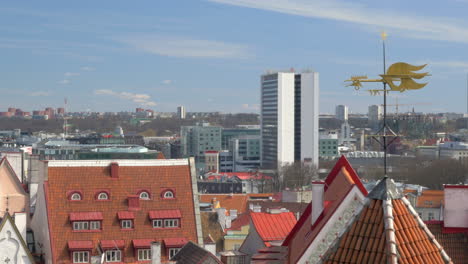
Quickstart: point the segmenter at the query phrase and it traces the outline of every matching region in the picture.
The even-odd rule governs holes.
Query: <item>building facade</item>
[[[372,105],[368,107],[368,122],[371,126],[375,126],[379,124],[380,120],[383,118],[383,114],[382,107],[379,105]]]
[[[342,121],[347,121],[348,119],[348,106],[344,105],[337,105],[335,111],[335,118]]]
[[[177,107],[177,117],[180,119],[185,119],[186,117],[186,111],[184,106],[181,106]]]
[[[278,72],[276,73],[261,75],[261,153],[262,167],[275,169],[284,164],[291,163],[295,161],[302,161],[317,166],[319,157],[318,150],[319,134],[318,127],[319,105],[319,75],[315,72],[309,72],[297,74],[293,72]]]

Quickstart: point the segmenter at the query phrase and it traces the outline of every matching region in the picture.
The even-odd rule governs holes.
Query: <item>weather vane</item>
[[[382,78],[370,79],[365,75],[363,76],[353,76],[344,82],[350,82],[347,86],[352,86],[357,90],[363,87],[362,83],[383,83],[383,89],[371,89],[367,90],[373,95],[379,95],[382,91],[384,102],[383,107],[384,112],[383,119],[383,125],[373,138],[383,147],[384,153],[384,175],[387,176],[387,147],[398,137],[394,131],[387,125],[386,118],[387,96],[387,92],[394,91],[404,92],[408,90],[416,90],[425,87],[428,83],[419,83],[414,80],[417,79],[422,79],[430,74],[426,72],[422,73],[416,73],[423,69],[427,64],[419,66],[414,66],[404,62],[396,62],[386,69],[385,41],[387,37],[385,30],[381,33],[383,48],[383,72],[385,73],[378,75]],[[387,143],[387,137],[392,137],[394,138]],[[387,89],[387,84],[391,88]],[[378,140],[380,136],[383,140]]]

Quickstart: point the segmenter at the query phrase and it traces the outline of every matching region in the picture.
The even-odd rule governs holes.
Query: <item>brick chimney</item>
[[[111,178],[115,179],[119,178],[119,164],[117,162],[113,162],[110,164]]]

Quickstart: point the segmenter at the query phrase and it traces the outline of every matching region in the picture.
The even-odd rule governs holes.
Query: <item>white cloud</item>
[[[42,96],[50,96],[50,92],[46,91],[34,91],[36,92],[29,93],[28,96],[35,96],[33,97]]]
[[[68,77],[79,76],[80,74],[81,73],[73,72],[67,72],[63,75],[66,77]]]
[[[94,71],[95,69],[95,68],[88,66],[84,66],[80,68],[82,71]]]
[[[458,21],[451,18],[437,17],[428,17],[402,12],[395,10],[382,10],[353,2],[333,0],[322,1],[316,0],[207,0],[209,1],[224,4],[265,10],[294,15],[340,21],[366,26],[371,26],[376,30],[384,29],[389,30],[394,34],[399,34],[407,38],[426,39],[457,42],[468,43],[468,26],[464,25]]]
[[[60,84],[62,84],[66,85],[71,83],[72,82],[68,79],[64,79],[60,81],[57,82]]]
[[[116,39],[126,44],[130,45],[139,50],[150,53],[164,56],[186,58],[245,58],[249,57],[248,48],[244,45],[208,40],[193,39],[182,37],[152,36],[153,35],[138,35],[125,38]]]
[[[161,83],[165,85],[168,85],[173,83],[173,81],[171,80],[163,80]]]
[[[122,99],[129,100],[142,106],[150,107],[151,106],[156,106],[155,102],[151,100],[151,96],[150,96],[146,94],[138,94],[127,92],[116,92],[112,90],[106,89],[99,89],[101,90],[96,90],[95,89],[94,94],[99,95],[108,95]]]

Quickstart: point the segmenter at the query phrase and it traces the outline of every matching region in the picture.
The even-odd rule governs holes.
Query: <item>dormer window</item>
[[[105,192],[101,192],[97,195],[97,199],[100,200],[107,200],[109,199],[109,195]]]
[[[73,193],[72,193],[70,197],[70,200],[77,201],[82,200],[81,194],[77,192]]]
[[[150,198],[150,196],[148,192],[144,191],[142,191],[141,193],[140,191],[139,197],[140,199],[145,200],[149,200]]]
[[[171,190],[165,190],[162,195],[163,198],[166,199],[170,199],[175,198],[174,192]]]

